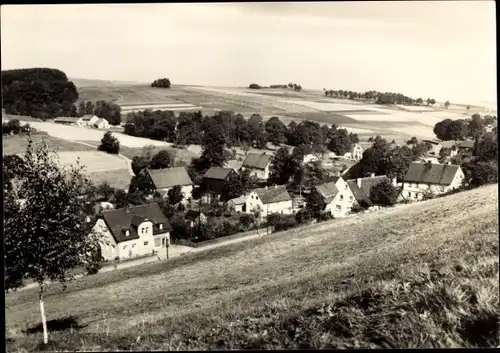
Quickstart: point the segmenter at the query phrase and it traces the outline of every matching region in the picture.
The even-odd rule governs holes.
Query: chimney
[[[357,178],[356,180],[358,188],[361,188],[361,178]]]

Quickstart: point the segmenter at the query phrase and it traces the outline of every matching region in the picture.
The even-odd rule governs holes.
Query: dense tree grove
[[[171,86],[171,81],[167,78],[161,78],[156,80],[155,80],[151,83],[151,87],[160,88],[170,88]]]
[[[385,93],[374,91],[361,92],[357,92],[349,90],[332,90],[322,89],[326,97],[331,97],[347,99],[354,100],[368,100],[373,101],[378,104],[392,104],[415,105],[421,105],[425,102],[422,98],[412,98],[404,95],[400,93],[393,93],[385,92]],[[437,102],[432,98],[428,98],[425,100],[427,105],[433,105]]]
[[[265,88],[280,89],[289,89],[287,88],[293,89],[296,91],[300,91],[302,90],[302,86],[298,84],[294,83],[290,82],[292,83],[284,84],[277,84],[271,85],[267,87],[266,86],[262,86],[256,83],[251,83],[249,86],[250,89],[261,89]]]
[[[101,140],[101,144],[99,145],[98,150],[101,151],[112,154],[119,154],[120,145],[119,141],[116,137],[112,136],[111,132],[107,131],[109,132],[106,132]]]
[[[32,68],[28,69],[7,70],[1,72],[3,107],[8,114],[30,116],[43,119],[61,116],[75,116],[76,112],[74,104],[78,98],[78,92],[73,82],[69,81],[65,73],[57,69],[43,68]]]

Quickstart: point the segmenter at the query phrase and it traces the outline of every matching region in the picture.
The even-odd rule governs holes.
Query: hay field
[[[47,132],[49,135],[63,139],[70,140],[79,140],[100,141],[104,135],[103,131],[82,127],[70,126],[44,122],[34,122],[30,124],[38,130]],[[163,146],[168,146],[168,143],[149,139],[131,136],[116,132],[112,133],[120,141],[120,145],[131,147],[142,147],[146,145]]]
[[[94,151],[91,147],[71,141],[58,138],[45,134],[32,133],[31,138],[35,147],[45,142],[50,150],[67,151],[73,152]],[[25,153],[28,145],[27,135],[14,135],[12,136],[3,136],[3,155],[20,154]]]
[[[47,288],[45,307],[50,327],[66,322],[66,328],[51,332],[48,350],[171,350],[315,348],[391,348],[492,347],[499,344],[498,333],[498,241],[497,186],[493,185],[447,197],[305,227],[162,262],[80,278],[70,285],[64,293],[56,284]],[[38,350],[41,335],[36,326],[40,323],[36,290],[28,289],[23,292],[6,294],[7,351]],[[33,329],[33,334],[27,334],[26,329]]]
[[[90,180],[96,185],[98,185],[104,182],[108,183],[111,186],[118,189],[124,189],[128,190],[129,185],[132,177],[130,174],[128,169],[112,169],[114,170],[99,171],[87,173]]]
[[[406,122],[409,120],[399,115],[393,114],[352,114],[346,113],[345,115],[349,118],[359,121],[376,122]]]
[[[72,165],[76,163],[78,158],[80,160],[80,164],[86,167],[86,172],[90,173],[95,172],[102,172],[123,169],[127,169],[127,162],[118,156],[95,150],[94,151],[64,152],[58,152],[59,160],[62,165]]]

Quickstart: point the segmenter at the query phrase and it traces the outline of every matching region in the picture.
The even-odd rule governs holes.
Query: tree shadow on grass
[[[80,330],[88,325],[82,325],[78,323],[77,317],[73,316],[70,316],[65,318],[57,319],[47,321],[47,331],[50,332],[63,331],[72,329],[73,330]],[[43,332],[43,328],[42,323],[37,325],[26,330],[25,333],[29,335]]]

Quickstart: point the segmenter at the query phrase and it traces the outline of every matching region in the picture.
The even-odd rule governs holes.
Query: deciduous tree
[[[101,151],[112,154],[118,154],[120,149],[120,144],[117,138],[113,136],[112,135],[110,131],[106,132],[101,140],[101,144],[98,148],[99,151]]]
[[[385,180],[373,186],[370,191],[370,199],[375,205],[379,205],[385,207],[391,206],[395,204],[397,199],[399,195],[399,189],[393,185],[389,180]]]

